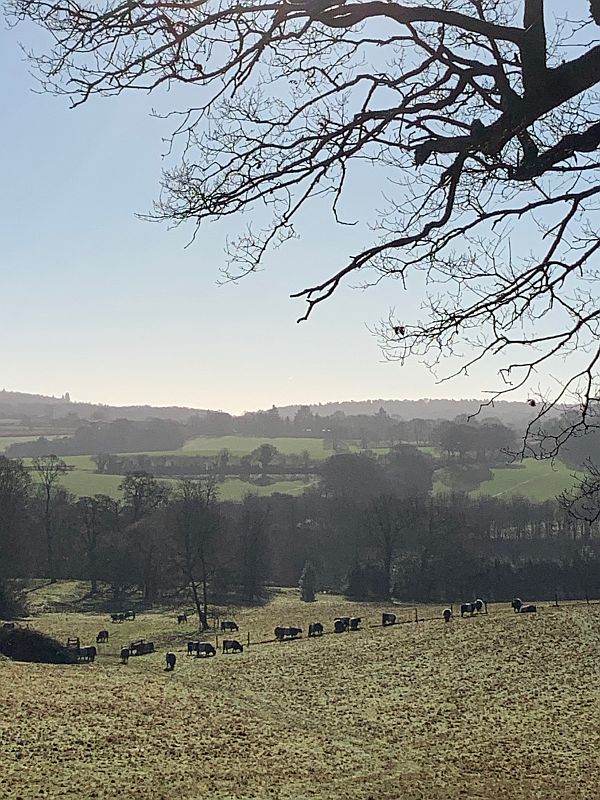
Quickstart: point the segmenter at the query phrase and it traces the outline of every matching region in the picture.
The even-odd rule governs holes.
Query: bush
[[[12,629],[0,629],[0,654],[17,661],[42,663],[65,664],[75,663],[77,659],[73,651],[68,649],[58,641],[34,629],[16,628]]]
[[[6,582],[0,580],[0,619],[13,619],[26,615],[26,606],[24,596],[21,590],[15,585],[11,585]]]

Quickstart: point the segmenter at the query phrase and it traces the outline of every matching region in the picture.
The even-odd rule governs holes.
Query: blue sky
[[[36,86],[18,47],[19,40],[29,45],[27,30],[0,30],[0,95],[3,101],[0,158],[3,191],[0,197],[0,298],[4,336],[0,375],[0,388],[56,394],[69,391],[72,399],[119,404],[180,404],[237,411],[292,403],[365,398],[476,397],[499,384],[491,365],[464,379],[440,386],[424,367],[383,362],[375,340],[367,330],[392,307],[416,309],[420,301],[418,290],[388,282],[365,292],[344,287],[305,324],[295,324],[304,306],[288,294],[330,274],[344,256],[355,252],[364,230],[338,228],[315,207],[305,220],[304,237],[274,254],[265,270],[234,285],[217,286],[224,232],[208,226],[190,248],[184,249],[192,230],[172,230],[136,219],[135,213],[148,211],[157,194],[168,124],[148,116],[157,99],[140,94],[96,100],[72,111],[65,99],[32,92]]]

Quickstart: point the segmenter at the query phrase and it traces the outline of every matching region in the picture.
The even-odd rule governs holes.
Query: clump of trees
[[[306,561],[299,579],[300,596],[302,601],[307,602],[314,602],[316,598],[317,586],[317,573],[312,561]]]

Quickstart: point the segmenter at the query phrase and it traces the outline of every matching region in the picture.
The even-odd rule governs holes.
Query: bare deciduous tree
[[[305,205],[314,198],[329,198],[334,221],[345,224],[346,194],[356,192],[356,170],[365,164],[382,171],[380,214],[360,221],[372,223],[371,238],[359,252],[295,295],[308,301],[303,320],[344,282],[359,276],[366,285],[387,278],[425,281],[429,296],[420,312],[391,313],[376,329],[389,359],[422,358],[435,368],[450,354],[462,358],[454,373],[466,373],[480,360],[499,356],[503,381],[489,399],[518,390],[531,392],[558,361],[577,352],[568,375],[536,400],[535,430],[553,405],[578,399],[580,427],[588,423],[589,400],[598,392],[599,333],[597,208],[600,131],[595,92],[600,78],[600,1],[562,3],[562,18],[548,0],[433,0],[420,5],[376,0],[267,0],[259,3],[207,0],[108,2],[102,6],[75,0],[8,0],[11,17],[35,21],[53,35],[52,47],[34,60],[45,87],[71,96],[75,106],[96,95],[182,84],[196,88],[190,107],[176,112],[173,145],[182,144],[182,163],[166,173],[155,217],[172,222],[196,222],[252,213],[253,224],[232,244],[225,272],[231,279],[255,270],[269,248],[291,238]],[[549,435],[542,443],[545,454],[555,453],[563,439]]]

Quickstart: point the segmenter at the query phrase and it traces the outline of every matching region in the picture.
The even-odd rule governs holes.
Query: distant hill
[[[22,420],[32,419],[58,423],[59,432],[72,427],[76,419],[112,422],[117,419],[125,419],[142,422],[151,419],[169,419],[186,424],[191,416],[205,416],[210,413],[208,409],[174,406],[159,407],[148,405],[115,406],[71,401],[68,394],[59,397],[0,390],[0,432],[6,428],[5,434],[21,432]],[[374,399],[358,401],[339,401],[309,405],[311,412],[323,416],[341,413],[348,416],[361,414],[374,415],[382,408],[392,417],[405,420],[420,419],[453,419],[462,414],[471,415],[478,413],[481,401],[476,399],[423,399],[419,400]],[[483,407],[478,419],[493,418],[516,428],[522,428],[536,413],[524,402],[498,401],[493,406]],[[299,408],[299,404],[280,407],[276,410],[282,418],[293,418]],[[69,415],[73,418],[69,424]]]
[[[446,419],[451,420],[460,415],[476,415],[483,401],[476,399],[424,399],[416,400],[374,399],[372,400],[328,402],[329,403],[310,404],[311,413],[327,416],[340,412],[346,415],[375,414],[382,408],[391,416],[406,420],[419,419]],[[483,408],[478,415],[479,419],[495,417],[505,424],[520,428],[527,424],[535,415],[535,411],[524,402],[496,401],[494,405]],[[281,417],[293,417],[300,405],[278,407]]]
[[[168,419],[186,423],[190,416],[207,414],[207,410],[175,406],[157,407],[148,405],[130,406],[115,406],[100,404],[72,402],[67,392],[61,397],[55,397],[2,390],[0,390],[0,420],[20,420],[26,417],[44,417],[51,420],[64,418],[71,413],[83,419],[93,419],[105,421],[113,421],[117,419],[128,419],[134,421],[144,421],[150,419]]]

